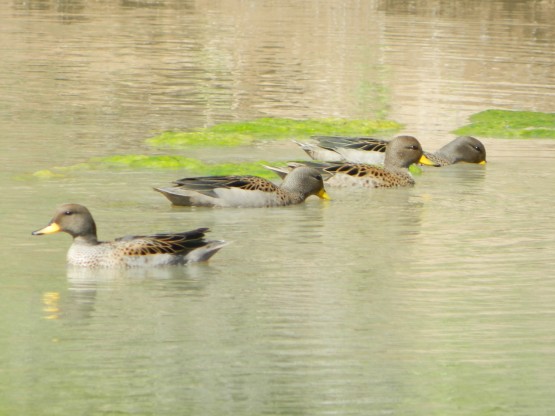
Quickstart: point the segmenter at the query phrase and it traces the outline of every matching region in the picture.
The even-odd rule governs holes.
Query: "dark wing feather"
[[[190,177],[184,178],[174,181],[174,184],[182,186],[188,189],[196,190],[200,191],[213,189],[219,187],[228,187],[230,183],[232,184],[238,182],[244,181],[247,176],[206,176],[204,177]]]
[[[372,151],[385,152],[385,148],[388,142],[385,140],[369,137],[359,137],[337,136],[313,136],[312,138],[318,141],[319,145],[324,148],[331,150],[334,150],[338,148],[343,148],[358,149],[368,151]]]
[[[269,192],[274,192],[278,189],[277,185],[265,179],[259,177],[247,175],[242,175],[240,176],[220,176],[198,177],[183,178],[174,182],[178,187],[182,187],[186,189],[192,190],[211,196],[216,196],[214,190],[218,188],[238,189],[247,190],[255,190]]]
[[[382,140],[376,139],[371,139],[373,140],[362,141],[346,146],[346,148],[363,150],[364,151],[385,152],[386,148],[387,142]]]
[[[163,233],[141,236],[127,236],[114,240],[119,243],[126,243],[123,249],[126,255],[133,256],[137,256],[159,254],[165,254],[184,255],[199,247],[205,246],[208,242],[204,239],[205,233],[210,230],[207,228],[200,228],[195,230],[179,233]]]

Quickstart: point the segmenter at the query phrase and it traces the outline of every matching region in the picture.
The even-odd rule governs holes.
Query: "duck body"
[[[348,187],[391,188],[395,187],[412,186],[415,182],[408,169],[411,164],[418,163],[433,165],[424,155],[420,144],[417,139],[411,136],[400,136],[386,143],[383,166],[371,165],[363,163],[331,162],[300,162],[302,164],[317,168],[328,178],[324,181],[331,186]],[[279,172],[280,168],[270,168],[283,176],[284,171]],[[290,167],[297,166],[299,163],[292,163]]]
[[[291,171],[283,177],[283,182],[279,186],[263,178],[248,175],[232,176],[216,176],[183,178],[174,182],[174,187],[154,188],[169,199],[172,204],[183,206],[234,207],[262,207],[283,206],[303,203],[310,195],[315,195],[323,199],[330,199],[324,188],[322,176],[318,170],[307,167],[300,167]]]
[[[289,162],[286,168],[267,166],[265,167],[282,177],[286,175],[290,170],[299,166],[310,166],[319,169],[325,178],[325,184],[334,187],[354,187],[377,188],[390,188],[406,186],[411,186],[415,184],[414,178],[408,170],[387,170],[382,166],[352,163],[340,163],[326,162],[309,161],[305,162]]]
[[[78,204],[65,204],[58,207],[49,225],[31,234],[36,235],[50,234],[62,231],[73,236],[73,242],[67,253],[67,263],[72,266],[91,267],[153,267],[158,266],[181,265],[193,262],[207,261],[218,251],[228,243],[218,240],[207,241],[204,234],[209,231],[207,227],[180,233],[164,233],[140,236],[127,236],[108,242],[97,241],[96,226],[91,214],[86,207]]]
[[[342,162],[373,164],[383,164],[385,160],[385,153],[388,141],[381,139],[370,137],[323,136],[313,136],[318,144],[297,143],[311,158],[331,162]],[[486,164],[486,153],[485,146],[476,138],[469,136],[460,136],[433,153],[424,151],[424,155],[437,166],[445,166],[462,162],[480,164]]]
[[[318,144],[302,143],[294,141],[313,159],[329,162],[338,162],[361,163],[372,165],[379,165],[384,163],[385,157],[385,152],[388,141],[370,137],[323,136],[315,136],[312,138],[317,140]]]
[[[222,241],[204,241],[204,233],[209,230],[203,227],[199,229],[182,233],[166,234],[159,234],[144,236],[130,236],[117,239],[112,242],[102,242],[92,243],[80,238],[75,238],[67,254],[67,263],[74,266],[93,267],[152,267],[174,265],[182,265],[192,262],[197,262],[207,260],[218,250],[226,244]]]

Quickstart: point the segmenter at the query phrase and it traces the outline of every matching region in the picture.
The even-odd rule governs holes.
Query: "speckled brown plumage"
[[[128,236],[115,239],[114,249],[120,249],[124,255],[131,256],[137,255],[141,256],[159,254],[173,254],[177,255],[189,252],[194,249],[205,245],[204,237],[209,228],[200,228],[195,230],[179,233],[163,233],[141,236]]]
[[[214,195],[214,190],[218,188],[225,188],[230,189],[234,188],[249,191],[275,192],[279,190],[279,187],[273,183],[263,178],[249,175],[244,175],[240,176],[219,176],[197,177],[190,177],[181,179],[174,181],[174,184],[181,187],[210,195]]]
[[[122,237],[110,242],[97,241],[96,224],[87,208],[78,204],[64,204],[59,207],[48,226],[32,233],[36,235],[48,234],[61,231],[70,234],[73,238],[73,243],[68,252],[67,257],[68,264],[87,267],[114,267],[157,266],[183,264],[190,262],[207,260],[226,244],[224,241],[205,241],[205,233],[209,231],[207,227],[179,233],[162,233],[150,235],[128,236]]]
[[[341,163],[309,162],[292,164],[291,166],[306,165],[320,169],[324,174],[328,174],[329,178],[325,180],[325,183],[333,186],[354,187],[388,188],[414,185],[414,180],[408,170],[409,165],[416,163],[433,164],[427,158],[423,157],[422,149],[418,140],[411,136],[399,136],[387,143],[384,166],[369,165],[360,163]],[[271,169],[280,174],[279,170]]]
[[[344,164],[332,164],[324,169],[324,171],[333,174],[330,178],[326,180],[326,183],[334,186],[349,187],[347,186],[357,187],[386,188],[406,186],[410,186],[416,184],[409,172],[387,170],[382,167],[363,164],[352,164],[346,163]]]

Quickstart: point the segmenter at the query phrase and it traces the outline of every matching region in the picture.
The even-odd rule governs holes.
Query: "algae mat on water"
[[[393,134],[403,127],[400,123],[386,120],[364,120],[326,119],[298,120],[275,118],[263,118],[252,121],[231,123],[224,123],[190,132],[167,132],[147,140],[151,145],[170,148],[211,147],[225,147],[251,144],[257,141],[285,139],[305,139],[313,135],[358,135]],[[274,174],[263,168],[263,164],[284,165],[270,161],[262,161],[235,163],[212,164],[196,159],[170,155],[142,155],[130,154],[91,158],[86,162],[66,167],[56,167],[35,172],[33,176],[39,178],[50,178],[63,177],[73,171],[107,169],[181,169],[196,175],[255,175],[273,179]]]
[[[267,161],[258,161],[234,163],[205,163],[197,159],[180,156],[158,155],[118,155],[99,158],[95,158],[94,161],[98,166],[104,167],[142,169],[167,169],[182,170],[193,173],[196,175],[256,175],[271,178],[277,176],[263,166],[271,163]],[[283,165],[283,162],[277,165]]]
[[[467,135],[498,138],[518,138],[522,139],[535,138],[555,138],[555,113],[548,113],[524,111],[492,110],[487,110],[482,112],[475,114],[470,117],[471,124],[461,127],[453,132],[458,135]]]
[[[271,164],[282,167],[283,163],[277,163],[265,161],[259,161],[236,163],[223,163],[217,164],[205,163],[200,160],[181,156],[159,155],[115,155],[113,156],[91,158],[87,162],[65,167],[56,167],[34,172],[32,176],[36,178],[43,179],[63,178],[68,174],[72,172],[92,170],[113,169],[127,169],[182,170],[192,175],[255,175],[270,179],[275,179],[276,175],[262,166]]]
[[[210,127],[188,132],[166,132],[146,140],[152,146],[162,147],[181,148],[193,146],[230,146],[247,145],[260,140],[297,139],[307,138],[313,135],[366,135],[394,133],[400,130],[404,126],[399,123],[387,120],[358,120],[336,119],[320,119],[298,120],[275,118],[261,118],[252,121],[220,124]]]

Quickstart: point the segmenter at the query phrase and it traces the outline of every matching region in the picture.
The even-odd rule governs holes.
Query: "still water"
[[[113,154],[164,152],[146,147],[143,140],[163,130],[192,128],[265,116],[301,118],[333,117],[360,118],[386,117],[399,121],[431,151],[454,137],[448,132],[466,123],[469,115],[490,108],[555,112],[555,3],[551,1],[310,1],[82,1],[14,0],[0,4],[0,144],[1,227],[0,414],[13,415],[483,415],[551,415],[554,409],[555,335],[554,279],[555,219],[553,188],[554,142],[483,139],[488,151],[488,165],[425,169],[412,190],[328,190],[334,201],[311,199],[299,206],[256,210],[173,208],[151,188],[188,174],[181,171],[81,171],[60,179],[30,180],[27,173]],[[104,240],[127,234],[211,227],[211,237],[233,241],[207,264],[172,269],[88,272],[65,269],[68,235],[32,237],[30,232],[47,224],[56,204],[76,201],[90,207]],[[233,149],[178,151],[205,160],[256,160],[268,154],[286,160],[304,156],[294,144],[280,143]]]

